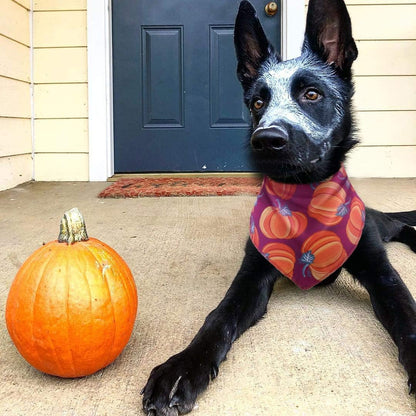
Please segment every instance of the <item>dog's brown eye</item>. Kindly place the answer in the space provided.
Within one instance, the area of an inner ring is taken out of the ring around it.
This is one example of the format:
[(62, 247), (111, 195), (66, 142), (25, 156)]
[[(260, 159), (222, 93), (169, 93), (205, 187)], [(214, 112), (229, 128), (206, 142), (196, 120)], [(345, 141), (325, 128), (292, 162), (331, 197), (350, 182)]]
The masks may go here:
[(260, 100), (256, 100), (253, 105), (256, 110), (259, 110), (263, 107), (264, 103), (263, 101), (259, 99)]
[(310, 101), (314, 101), (318, 99), (321, 96), (317, 90), (313, 89), (308, 89), (304, 95), (305, 98)]

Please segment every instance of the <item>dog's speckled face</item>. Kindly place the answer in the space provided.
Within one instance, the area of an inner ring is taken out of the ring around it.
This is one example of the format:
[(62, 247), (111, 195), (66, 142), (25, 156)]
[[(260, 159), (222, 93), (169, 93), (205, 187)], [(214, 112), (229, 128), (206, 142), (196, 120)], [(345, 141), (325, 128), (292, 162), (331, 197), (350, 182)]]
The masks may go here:
[[(352, 137), (351, 120), (351, 99), (353, 92), (350, 67), (356, 56), (355, 44), (352, 37), (334, 33), (325, 27), (316, 27), (308, 23), (314, 20), (314, 15), (309, 16), (301, 57), (283, 62), (268, 41), (250, 3), (243, 2), (236, 20), (235, 41), (238, 63), (237, 73), (244, 90), (244, 98), (252, 117), (252, 127), (250, 141), (253, 152), (253, 158), (259, 170), (279, 181), (290, 182), (312, 182), (324, 179), (338, 170), (347, 152), (357, 141)], [(342, 22), (337, 14), (340, 10), (332, 10), (334, 21), (338, 18), (338, 30), (342, 30), (351, 23), (347, 15)], [(320, 19), (317, 24), (323, 24)]]
[[(349, 104), (350, 92), (347, 83), (341, 81), (332, 67), (319, 61), (312, 54), (306, 53), (296, 59), (280, 62), (274, 57), (269, 58), (260, 69), (258, 78), (253, 84), (247, 96), (247, 103), (252, 116), (252, 128), (251, 143), (256, 157), (264, 161), (268, 158), (272, 159), (275, 165), (279, 163), (288, 173), (297, 171), (297, 166), (301, 170), (314, 170), (314, 166), (324, 162), (326, 157), (331, 157), (331, 147), (339, 145), (340, 134), (335, 134), (342, 125), (342, 121)], [(287, 138), (287, 143), (275, 146), (273, 135), (274, 126)], [(271, 130), (271, 137), (263, 137), (263, 141), (255, 140), (260, 134)], [(265, 140), (270, 143), (272, 147), (266, 147)]]

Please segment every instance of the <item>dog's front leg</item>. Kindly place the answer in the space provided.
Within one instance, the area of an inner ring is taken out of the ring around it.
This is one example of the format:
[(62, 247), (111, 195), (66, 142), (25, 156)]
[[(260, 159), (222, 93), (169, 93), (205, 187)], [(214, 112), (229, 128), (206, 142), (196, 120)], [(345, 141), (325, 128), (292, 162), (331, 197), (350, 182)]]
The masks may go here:
[(397, 272), (390, 263), (388, 259), (375, 225), (370, 217), (365, 226), (361, 240), (357, 248), (345, 265), (347, 269), (368, 291), (376, 316), (387, 330), (398, 347), (400, 361), (403, 365), (408, 374), (409, 393), (416, 393), (416, 304), (411, 294)]
[(257, 321), (266, 311), (267, 304), (275, 282), (279, 274), (270, 263), (261, 256), (249, 240), (246, 247), (246, 254), (239, 272), (218, 307), (209, 314), (200, 330), (187, 348), (153, 370), (143, 391), (143, 407), (145, 412), (150, 415), (172, 416), (189, 412), (193, 407), (198, 394), (206, 388), (210, 379), (217, 377), (219, 364), (224, 360), (234, 340)]

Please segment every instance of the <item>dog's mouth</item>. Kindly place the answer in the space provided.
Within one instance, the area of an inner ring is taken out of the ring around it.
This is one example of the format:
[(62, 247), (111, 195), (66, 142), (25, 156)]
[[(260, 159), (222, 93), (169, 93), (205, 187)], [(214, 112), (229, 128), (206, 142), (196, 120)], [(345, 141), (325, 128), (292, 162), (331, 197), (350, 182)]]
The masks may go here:
[(302, 146), (296, 146), (288, 144), (287, 140), (283, 146), (281, 141), (274, 138), (268, 142), (267, 147), (257, 141), (251, 141), (251, 147), (256, 157), (262, 160), (271, 162), (277, 165), (290, 165), (294, 167), (305, 167), (309, 165), (316, 165), (326, 159), (331, 147), (328, 141), (323, 141), (319, 146), (307, 144)]
[(260, 170), (267, 175), (277, 180), (301, 182), (307, 182), (321, 172), (326, 164), (331, 147), (329, 142), (325, 141), (318, 145), (312, 144), (300, 146), (294, 146), (289, 144), (283, 148), (279, 149), (277, 145), (267, 150), (256, 148), (252, 145), (254, 159)]
[(317, 164), (323, 160), (324, 160), (330, 149), (330, 144), (328, 141), (324, 141), (320, 147), (320, 155), (317, 157), (308, 161), (311, 165)]

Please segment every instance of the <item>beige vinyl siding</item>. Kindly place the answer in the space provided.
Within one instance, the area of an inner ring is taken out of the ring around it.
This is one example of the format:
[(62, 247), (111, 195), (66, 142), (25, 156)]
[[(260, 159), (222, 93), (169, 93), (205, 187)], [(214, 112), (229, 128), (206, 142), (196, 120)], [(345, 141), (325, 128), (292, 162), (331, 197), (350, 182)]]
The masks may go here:
[(63, 10), (86, 10), (87, 0), (63, 0), (65, 1), (59, 0), (34, 0), (34, 10), (40, 11)]
[(347, 0), (348, 9), (352, 20), (353, 32), (360, 53), (353, 67), (355, 76), (356, 94), (354, 99), (361, 142), (360, 146), (352, 152), (348, 160), (348, 166), (351, 176), (362, 177), (416, 177), (416, 1)]
[(35, 180), (88, 180), (88, 107), (87, 60), (87, 23), (86, 0), (68, 0), (64, 2), (51, 0), (34, 0), (34, 89), (35, 175)]
[(31, 114), (30, 55), (30, 30), (29, 1), (21, 1), (3, 0), (1, 4), (0, 23), (0, 162), (0, 190), (9, 188), (32, 179), (32, 159)]

